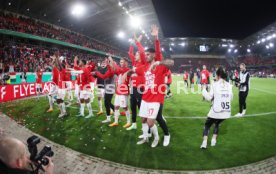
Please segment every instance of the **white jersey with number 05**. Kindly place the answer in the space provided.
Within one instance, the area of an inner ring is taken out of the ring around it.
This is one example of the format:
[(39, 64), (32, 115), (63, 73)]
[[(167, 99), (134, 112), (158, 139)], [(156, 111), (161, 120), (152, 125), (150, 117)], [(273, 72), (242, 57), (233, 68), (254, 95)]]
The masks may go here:
[(208, 117), (218, 119), (226, 119), (230, 117), (231, 115), (231, 101), (233, 97), (232, 89), (232, 85), (224, 80), (220, 79), (220, 80), (213, 83), (212, 85), (209, 93), (205, 90), (207, 89), (203, 89), (202, 94), (205, 99), (209, 101), (212, 101), (212, 106), (208, 114)]

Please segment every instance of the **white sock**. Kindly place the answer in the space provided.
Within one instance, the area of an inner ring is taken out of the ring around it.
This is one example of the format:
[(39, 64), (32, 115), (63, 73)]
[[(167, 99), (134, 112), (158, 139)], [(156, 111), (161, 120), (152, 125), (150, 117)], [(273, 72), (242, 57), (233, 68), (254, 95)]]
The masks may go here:
[(149, 128), (147, 123), (142, 123), (142, 128), (144, 141), (145, 140), (148, 138), (148, 130)]
[(89, 111), (89, 115), (93, 115), (93, 110), (92, 109), (91, 102), (90, 102), (86, 104)]
[(61, 103), (62, 113), (64, 113), (65, 115), (66, 111), (65, 103)]
[(111, 121), (111, 116), (106, 116), (107, 118), (107, 120)]
[(76, 97), (78, 103), (80, 103), (80, 96), (78, 94)]
[(73, 95), (72, 91), (67, 91), (69, 92), (70, 100), (73, 100)]
[(102, 100), (98, 100), (98, 104), (100, 112), (103, 112), (102, 105)]
[(86, 104), (82, 103), (80, 105), (80, 115), (84, 115), (84, 109), (85, 105)]
[(159, 140), (159, 138), (158, 129), (156, 125), (154, 123), (153, 127), (150, 128), (151, 132), (153, 133), (154, 137), (155, 140)]
[(50, 109), (53, 109), (53, 100), (52, 96), (48, 96), (49, 103)]
[(114, 116), (115, 118), (115, 123), (118, 123), (119, 115), (120, 115), (119, 110), (115, 110)]
[(131, 118), (130, 120), (131, 116), (130, 118), (130, 113), (128, 109), (127, 111), (125, 111), (126, 116), (127, 120), (128, 121), (126, 122), (130, 124), (131, 122)]

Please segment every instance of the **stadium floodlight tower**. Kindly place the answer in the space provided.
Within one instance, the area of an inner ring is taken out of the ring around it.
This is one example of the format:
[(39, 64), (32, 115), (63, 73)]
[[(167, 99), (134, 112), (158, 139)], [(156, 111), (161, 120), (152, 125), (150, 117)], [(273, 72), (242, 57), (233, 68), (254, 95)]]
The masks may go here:
[(85, 6), (83, 4), (77, 3), (78, 4), (74, 4), (71, 9), (71, 14), (77, 17), (80, 17), (84, 15), (86, 10)]

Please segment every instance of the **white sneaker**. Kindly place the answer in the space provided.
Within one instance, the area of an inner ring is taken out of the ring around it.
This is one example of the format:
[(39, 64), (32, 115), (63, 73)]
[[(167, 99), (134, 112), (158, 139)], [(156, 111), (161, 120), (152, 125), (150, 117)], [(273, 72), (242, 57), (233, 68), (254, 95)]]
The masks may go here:
[(94, 116), (93, 114), (90, 114), (84, 118), (88, 118), (86, 119), (90, 118)]
[(125, 130), (130, 130), (137, 129), (137, 127), (136, 123), (132, 123), (132, 125), (128, 128)]
[(59, 114), (58, 118), (62, 118), (66, 116), (67, 113), (63, 113)]
[[(152, 136), (152, 134), (150, 132), (148, 135), (148, 138), (151, 138)], [(144, 137), (143, 134), (138, 137), (139, 138), (143, 139), (142, 138)]]
[(245, 108), (242, 112), (243, 117), (246, 113), (246, 109)]
[(216, 144), (216, 139), (212, 139), (211, 142), (211, 146), (215, 146)]
[(207, 149), (207, 141), (203, 141), (201, 147), (199, 148), (203, 149)]
[(77, 114), (79, 115), (76, 115), (76, 117), (83, 117), (85, 116), (81, 114)]
[(152, 148), (154, 148), (158, 145), (159, 139), (154, 139), (154, 140), (151, 145)]
[(112, 121), (109, 119), (105, 119), (107, 120), (102, 121), (102, 123), (110, 123)]
[(243, 116), (242, 113), (238, 113), (234, 116), (238, 117), (242, 117)]
[(165, 135), (164, 137), (163, 146), (165, 146), (165, 147), (169, 145), (170, 141), (170, 135)]
[(140, 144), (148, 143), (149, 142), (148, 137), (147, 139), (143, 139), (137, 142), (137, 145), (142, 145)]

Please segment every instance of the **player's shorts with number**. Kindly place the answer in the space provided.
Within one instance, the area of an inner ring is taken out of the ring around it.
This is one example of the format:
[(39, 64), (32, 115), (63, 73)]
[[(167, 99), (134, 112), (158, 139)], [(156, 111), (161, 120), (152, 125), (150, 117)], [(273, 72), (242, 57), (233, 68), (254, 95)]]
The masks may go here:
[(128, 96), (126, 95), (115, 95), (115, 100), (114, 104), (115, 106), (126, 107), (128, 106)]
[(84, 100), (89, 99), (91, 98), (91, 91), (89, 90), (81, 90), (80, 93), (80, 99), (86, 99)]
[(142, 100), (140, 108), (139, 116), (145, 118), (156, 119), (158, 113), (160, 108), (160, 103), (156, 102), (147, 102), (143, 100)]
[(66, 93), (66, 89), (60, 89), (59, 87), (57, 94), (57, 99), (59, 99), (64, 100)]
[(105, 89), (103, 88), (97, 88), (97, 96), (103, 98), (104, 97)]

